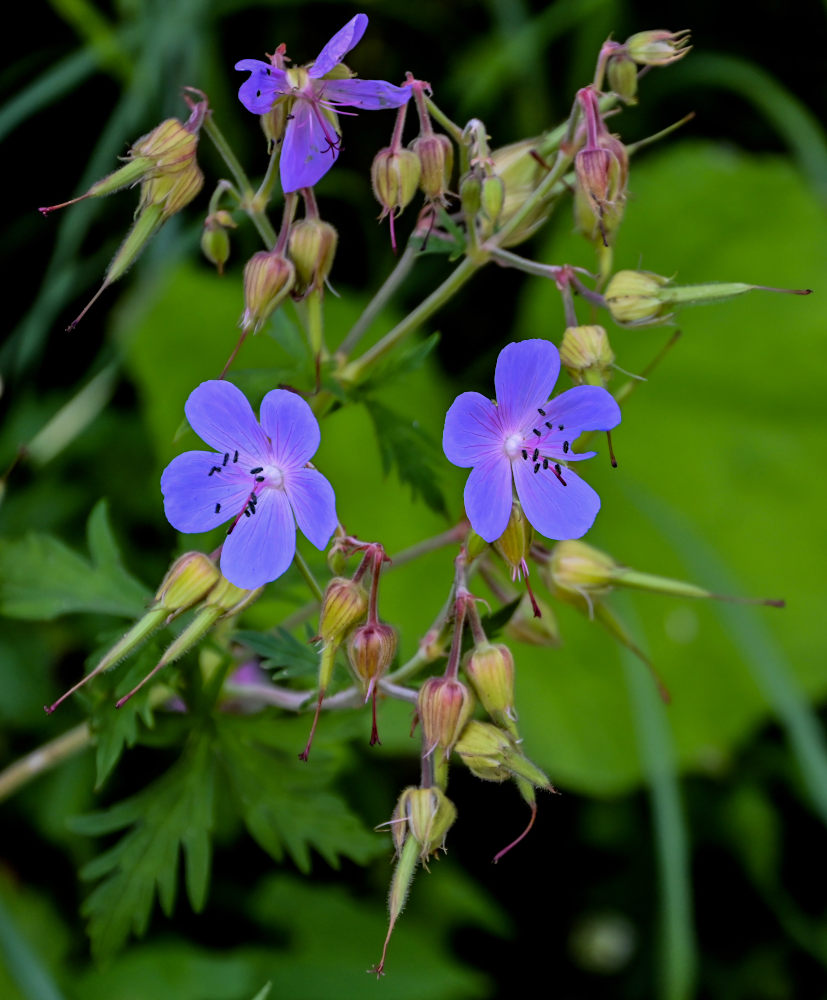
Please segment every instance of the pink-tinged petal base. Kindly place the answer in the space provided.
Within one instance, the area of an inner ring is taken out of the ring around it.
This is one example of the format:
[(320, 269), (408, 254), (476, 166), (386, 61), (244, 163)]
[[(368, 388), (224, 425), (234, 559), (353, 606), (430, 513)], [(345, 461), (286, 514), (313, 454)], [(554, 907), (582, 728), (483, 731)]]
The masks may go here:
[[(165, 469), (161, 478), (161, 489), (164, 496), (165, 515), (174, 529), (186, 533), (208, 532), (238, 514), (245, 504), (251, 489), (250, 477), (231, 463), (222, 467), (223, 456), (213, 452), (191, 451), (177, 456)], [(222, 471), (208, 474), (216, 466)]]
[(286, 490), (299, 528), (307, 539), (319, 550), (323, 550), (329, 541), (336, 527), (338, 521), (335, 506), (335, 496), (332, 487), (326, 478), (316, 470), (304, 468), (291, 472), (286, 483)]
[(488, 399), (476, 392), (466, 392), (457, 397), (446, 414), (443, 435), (443, 450), (450, 463), (462, 468), (473, 466), (486, 459), (492, 459), (498, 454), (503, 454), (503, 435), (498, 408)]
[(320, 427), (307, 401), (291, 391), (277, 389), (267, 393), (262, 402), (260, 411), (262, 427), (271, 440), (271, 451), (277, 465), (283, 468), (301, 468), (317, 451), (320, 441)]
[(494, 542), (503, 534), (507, 526), (511, 511), (513, 497), (511, 463), (505, 455), (487, 459), (479, 463), (470, 474), (464, 490), (465, 509), (473, 530), (488, 542)]
[(525, 462), (514, 462), (514, 475), (517, 493), (527, 519), (539, 533), (548, 538), (556, 540), (574, 539), (582, 537), (592, 525), (600, 508), (600, 499), (597, 493), (570, 468), (561, 467), (561, 474), (566, 486), (561, 483), (550, 469), (541, 469), (535, 475), (532, 464)]
[(559, 354), (556, 347), (546, 340), (533, 339), (507, 345), (500, 353), (496, 364), (495, 377), (496, 396), (503, 427), (508, 431), (522, 429), (527, 422), (538, 418), (537, 409), (547, 401), (556, 382), (560, 367)]
[(278, 578), (288, 569), (294, 557), (296, 544), (294, 519), (286, 494), (280, 490), (264, 490), (260, 496), (255, 515), (248, 517), (242, 516), (224, 542), (220, 563), (221, 572), (232, 584), (245, 589), (254, 589)]

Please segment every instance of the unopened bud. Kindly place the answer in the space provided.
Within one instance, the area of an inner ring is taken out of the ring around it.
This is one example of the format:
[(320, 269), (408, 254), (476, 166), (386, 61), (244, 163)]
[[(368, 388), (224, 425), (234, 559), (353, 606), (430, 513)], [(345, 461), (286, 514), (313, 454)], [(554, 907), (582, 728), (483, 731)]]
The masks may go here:
[(591, 148), (584, 148), (577, 153), (574, 164), (577, 183), (575, 202), (575, 216), (578, 227), (590, 241), (610, 245), (622, 219), (624, 209), (628, 174), (628, 154), (620, 141), (607, 132), (599, 137), (599, 145)]
[(615, 360), (605, 329), (598, 325), (586, 325), (566, 328), (560, 348), (560, 360), (575, 384), (587, 384), (605, 386), (609, 379), (609, 371)]
[(320, 615), (319, 635), (326, 644), (340, 644), (350, 632), (365, 616), (368, 606), (368, 596), (362, 585), (350, 579), (335, 577), (328, 584), (325, 592)]
[(482, 180), (481, 201), (482, 214), (488, 219), (492, 225), (496, 225), (502, 213), (505, 199), (505, 185), (501, 177), (494, 175), (488, 175)]
[(463, 668), (476, 694), (489, 716), (500, 726), (516, 736), (516, 713), (514, 705), (514, 661), (510, 650), (505, 645), (486, 642), (476, 645), (466, 657)]
[(178, 558), (168, 571), (155, 596), (156, 603), (169, 613), (178, 613), (193, 606), (206, 597), (221, 576), (219, 569), (208, 556), (200, 552), (187, 552)]
[(290, 258), (295, 266), (296, 278), (293, 294), (301, 296), (307, 292), (321, 289), (331, 270), (336, 251), (338, 239), (337, 231), (332, 225), (317, 218), (306, 218), (297, 222), (291, 227), (288, 244)]
[(185, 169), (156, 174), (144, 181), (141, 187), (141, 197), (140, 208), (158, 205), (162, 210), (162, 221), (166, 220), (181, 210), (195, 198), (203, 186), (204, 176), (194, 159)]
[(397, 854), (400, 854), (407, 835), (412, 836), (420, 848), (419, 859), (423, 861), (443, 847), (447, 833), (456, 820), (457, 814), (455, 806), (438, 787), (421, 788), (410, 786), (402, 792), (395, 808), (392, 821), (392, 827)]
[(551, 788), (550, 781), (544, 773), (521, 753), (515, 740), (507, 733), (493, 724), (472, 720), (466, 727), (461, 738), (455, 746), (455, 750), (472, 773), (482, 780), (500, 782), (513, 778), (521, 778), (540, 788)]
[(354, 673), (366, 695), (370, 695), (374, 690), (377, 682), (386, 672), (393, 660), (397, 645), (396, 631), (391, 626), (381, 623), (368, 623), (357, 628), (349, 639), (347, 649), (350, 663)]
[(170, 118), (163, 122), (132, 145), (129, 155), (137, 158), (144, 157), (151, 159), (157, 172), (176, 172), (182, 170), (194, 160), (198, 142), (198, 130), (181, 123), (178, 119)]
[(396, 217), (411, 202), (418, 188), (422, 170), (419, 158), (413, 150), (407, 149), (394, 150), (390, 147), (385, 147), (375, 155), (371, 168), (371, 181), (374, 195), (382, 207), (381, 219), (390, 214)]
[(466, 540), (466, 550), (469, 562), (476, 558), (488, 550), (489, 546), (488, 542), (475, 532), (473, 530), (469, 530)]
[(246, 331), (252, 328), (255, 333), (261, 328), (273, 312), (289, 293), (295, 283), (295, 269), (293, 263), (284, 255), (274, 251), (260, 251), (253, 255), (244, 267), (244, 286), (245, 308), (238, 326)]
[(638, 82), (637, 77), (638, 70), (635, 61), (621, 48), (609, 58), (607, 66), (607, 76), (610, 89), (627, 104), (633, 105), (637, 103)]
[(425, 753), (430, 755), (436, 747), (441, 747), (447, 759), (474, 710), (474, 698), (470, 689), (460, 681), (444, 677), (431, 677), (425, 681), (419, 692), (417, 708), (423, 729)]
[(661, 29), (636, 33), (626, 40), (624, 47), (629, 56), (638, 64), (649, 66), (664, 66), (683, 58), (690, 50), (690, 32), (687, 28), (676, 33)]
[(553, 547), (547, 566), (550, 590), (557, 596), (570, 601), (572, 595), (602, 595), (608, 593), (613, 584), (617, 565), (609, 555), (579, 540), (560, 541)]
[(495, 541), (494, 547), (511, 569), (512, 579), (519, 578), (524, 571), (527, 575), (526, 564), (526, 559), (529, 553), (534, 533), (533, 527), (528, 521), (518, 500), (513, 500), (511, 514), (505, 531), (501, 537)]
[(223, 268), (230, 256), (230, 243), (228, 231), (237, 227), (228, 211), (220, 210), (207, 216), (204, 223), (201, 238), (201, 249), (207, 259), (216, 266), (219, 274), (223, 274)]
[(260, 124), (270, 150), (283, 139), (288, 120), (290, 99), (286, 98), (278, 98), (268, 113), (260, 116)]
[(610, 279), (604, 295), (607, 306), (614, 321), (619, 325), (632, 326), (641, 326), (666, 322), (672, 319), (672, 314), (660, 296), (661, 289), (668, 284), (670, 279), (645, 271), (621, 270)]
[(453, 167), (453, 146), (450, 139), (445, 134), (420, 135), (411, 144), (411, 148), (419, 159), (421, 167), (420, 188), (429, 199), (442, 202), (447, 191)]
[[(547, 174), (547, 168), (543, 166), (542, 160), (536, 153), (540, 140), (532, 138), (508, 145), (492, 151), (491, 156), (493, 171), (503, 182), (504, 198), (499, 219), (500, 226), (507, 224), (533, 193)], [(547, 221), (551, 213), (550, 197), (536, 205), (508, 237), (501, 243), (505, 247), (516, 245), (528, 239)]]

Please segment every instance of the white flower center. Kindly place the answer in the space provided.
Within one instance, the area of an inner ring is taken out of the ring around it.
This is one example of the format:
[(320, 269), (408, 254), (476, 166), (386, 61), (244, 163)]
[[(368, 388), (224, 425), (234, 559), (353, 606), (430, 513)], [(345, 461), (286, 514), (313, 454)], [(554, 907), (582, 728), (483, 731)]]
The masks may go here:
[(284, 474), (280, 467), (273, 465), (268, 465), (263, 468), (261, 475), (265, 476), (264, 483), (265, 487), (276, 489), (283, 489), (285, 479)]
[(503, 448), (509, 459), (514, 459), (520, 454), (523, 438), (521, 434), (517, 433), (513, 433), (506, 437), (503, 444)]

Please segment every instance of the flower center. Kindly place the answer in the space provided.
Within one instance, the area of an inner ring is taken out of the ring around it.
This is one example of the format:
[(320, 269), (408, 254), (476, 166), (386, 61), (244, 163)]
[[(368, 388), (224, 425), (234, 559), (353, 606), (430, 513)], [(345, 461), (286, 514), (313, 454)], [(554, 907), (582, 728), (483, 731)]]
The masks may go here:
[(516, 433), (512, 433), (505, 440), (503, 446), (505, 452), (508, 457), (513, 460), (519, 456), (522, 445), (523, 435)]

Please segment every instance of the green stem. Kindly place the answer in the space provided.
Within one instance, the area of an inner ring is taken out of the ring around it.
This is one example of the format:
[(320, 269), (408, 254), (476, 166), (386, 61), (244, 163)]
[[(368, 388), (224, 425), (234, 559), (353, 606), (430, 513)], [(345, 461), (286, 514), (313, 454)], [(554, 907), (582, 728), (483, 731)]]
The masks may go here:
[(280, 157), (281, 145), (274, 145), (264, 177), (254, 197), (253, 202), (257, 211), (263, 212), (269, 202), (272, 191), (275, 185)]
[(84, 722), (32, 751), (0, 772), (0, 801), (8, 797), (36, 777), (54, 768), (64, 761), (92, 745), (92, 734), (88, 723)]
[(463, 146), (463, 129), (451, 120), (431, 99), (426, 97), (425, 102), (428, 112), (450, 135), (453, 140), (459, 145)]
[(413, 245), (409, 243), (390, 274), (364, 310), (358, 320), (346, 335), (337, 352), (342, 364), (346, 362), (348, 356), (375, 319), (410, 273), (416, 258), (417, 252)]
[(321, 603), (323, 599), (323, 592), (302, 555), (297, 548), (294, 558), (294, 563), (318, 602)]
[(311, 351), (314, 357), (323, 359), (327, 357), (328, 353), (324, 343), (322, 297), (322, 293), (319, 289), (315, 289), (304, 299), (306, 326)]
[(466, 257), (446, 280), (403, 320), (363, 355), (347, 365), (339, 373), (339, 378), (344, 382), (356, 383), (368, 369), (387, 354), (401, 341), (420, 326), (456, 293), (485, 262), (485, 258), (472, 260)]

